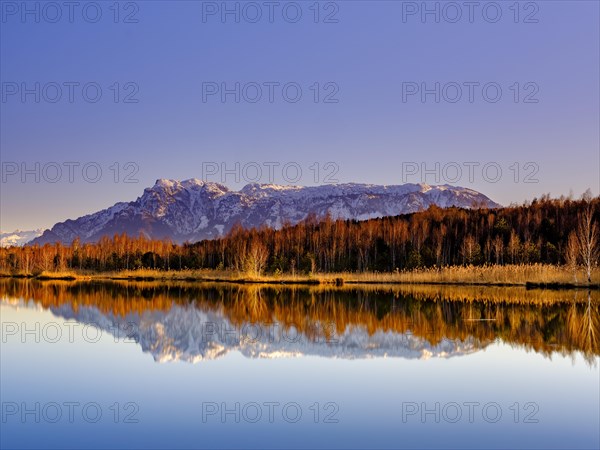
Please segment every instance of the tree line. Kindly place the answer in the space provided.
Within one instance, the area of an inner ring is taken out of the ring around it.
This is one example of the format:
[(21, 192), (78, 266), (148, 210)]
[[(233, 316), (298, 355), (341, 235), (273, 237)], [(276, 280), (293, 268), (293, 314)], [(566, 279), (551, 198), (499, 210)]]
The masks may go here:
[(274, 273), (360, 272), (365, 271), (391, 272), (432, 266), (535, 263), (562, 264), (575, 268), (584, 265), (589, 279), (592, 268), (598, 263), (600, 197), (593, 198), (589, 193), (578, 200), (567, 198), (551, 199), (548, 195), (524, 204), (495, 209), (481, 208), (475, 209), (430, 207), (426, 210), (411, 214), (360, 221), (354, 220), (334, 220), (329, 217), (319, 220), (313, 214), (297, 225), (286, 225), (278, 230), (268, 228), (248, 229), (236, 226), (223, 238), (179, 245), (167, 240), (151, 240), (141, 236), (116, 235), (112, 238), (104, 237), (95, 243), (84, 243), (77, 239), (69, 245), (51, 244), (4, 248), (0, 250), (0, 271), (30, 273), (45, 271), (83, 270), (104, 271), (146, 269), (176, 270), (205, 268), (237, 270), (253, 274)]

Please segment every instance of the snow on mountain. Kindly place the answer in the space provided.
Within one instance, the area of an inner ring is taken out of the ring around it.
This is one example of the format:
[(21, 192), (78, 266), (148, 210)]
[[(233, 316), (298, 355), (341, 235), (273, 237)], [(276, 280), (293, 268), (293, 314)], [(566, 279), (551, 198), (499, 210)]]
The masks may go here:
[(26, 231), (16, 230), (12, 232), (0, 232), (0, 247), (21, 246), (27, 243), (33, 239), (38, 237), (42, 235), (44, 230), (38, 229), (39, 230)]
[(280, 186), (269, 184), (249, 184), (238, 191), (234, 191), (221, 184), (193, 179), (182, 181), (158, 179), (153, 187), (145, 189), (141, 197), (129, 203), (120, 203), (99, 212), (57, 224), (33, 241), (40, 244), (59, 241), (67, 244), (77, 237), (86, 242), (94, 242), (102, 237), (124, 232), (132, 236), (143, 234), (151, 238), (171, 238), (174, 242), (195, 241), (219, 237), (227, 233), (237, 222), (247, 229), (264, 225), (278, 229), (286, 223), (296, 224), (312, 213), (321, 218), (329, 214), (333, 218), (362, 220), (419, 211), (435, 204), (441, 207), (458, 206), (468, 208), (478, 204), (493, 207), (500, 206), (484, 195), (474, 190), (446, 185), (434, 186), (423, 184), (409, 184), (388, 186), (353, 183), (310, 187), (296, 186)]

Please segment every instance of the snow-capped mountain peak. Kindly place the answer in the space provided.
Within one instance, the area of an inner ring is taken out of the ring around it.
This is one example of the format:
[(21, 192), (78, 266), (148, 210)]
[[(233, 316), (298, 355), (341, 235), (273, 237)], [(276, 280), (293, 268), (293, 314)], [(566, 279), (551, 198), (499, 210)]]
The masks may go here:
[(120, 203), (99, 212), (57, 224), (33, 241), (41, 244), (59, 241), (67, 244), (77, 237), (84, 241), (95, 241), (104, 236), (125, 233), (135, 237), (141, 233), (156, 239), (169, 238), (175, 242), (194, 241), (219, 237), (228, 232), (237, 223), (247, 228), (266, 226), (279, 228), (285, 223), (296, 224), (312, 214), (322, 218), (328, 215), (334, 219), (354, 219), (359, 220), (410, 213), (425, 209), (434, 204), (443, 207), (455, 206), (468, 208), (477, 205), (492, 207), (500, 206), (481, 193), (465, 188), (446, 185), (434, 186), (426, 184), (380, 185), (349, 183), (345, 184), (314, 186), (286, 186), (252, 183), (245, 186), (240, 191), (234, 191), (222, 184), (192, 178), (187, 180), (158, 179), (153, 186), (145, 189), (142, 195), (132, 202)]
[(42, 229), (39, 229), (30, 231), (16, 230), (12, 232), (8, 232), (0, 231), (0, 247), (21, 246), (25, 244), (35, 238), (41, 236), (44, 230)]

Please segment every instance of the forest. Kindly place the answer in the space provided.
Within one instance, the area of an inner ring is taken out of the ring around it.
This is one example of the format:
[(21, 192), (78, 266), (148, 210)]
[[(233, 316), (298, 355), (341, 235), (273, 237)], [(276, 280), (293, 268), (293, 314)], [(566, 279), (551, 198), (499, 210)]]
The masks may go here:
[(598, 263), (600, 234), (598, 230), (600, 198), (587, 195), (578, 200), (567, 198), (552, 199), (547, 196), (519, 205), (495, 209), (431, 208), (417, 213), (361, 221), (351, 220), (332, 220), (329, 216), (320, 221), (313, 215), (297, 225), (287, 225), (278, 230), (267, 228), (246, 230), (236, 225), (224, 238), (177, 245), (168, 240), (151, 240), (141, 236), (132, 237), (124, 234), (106, 237), (95, 243), (85, 243), (75, 240), (69, 245), (51, 244), (0, 249), (0, 271), (4, 274), (33, 274), (44, 272), (73, 270), (98, 272), (145, 269), (155, 269), (169, 271), (204, 269), (230, 270), (250, 274), (304, 274), (350, 272), (377, 272), (388, 273), (430, 267), (532, 264), (536, 263), (584, 268), (588, 278)]

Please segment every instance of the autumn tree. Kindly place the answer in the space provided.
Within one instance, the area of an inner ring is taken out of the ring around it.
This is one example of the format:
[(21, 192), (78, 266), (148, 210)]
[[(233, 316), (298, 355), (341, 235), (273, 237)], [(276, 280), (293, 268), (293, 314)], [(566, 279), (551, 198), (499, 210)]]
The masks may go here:
[(578, 226), (577, 230), (578, 244), (581, 259), (585, 268), (588, 282), (591, 283), (591, 272), (598, 259), (599, 251), (598, 243), (599, 235), (598, 225), (594, 219), (594, 207), (591, 201), (591, 194), (588, 190), (584, 195), (582, 199), (585, 203), (584, 210), (580, 213)]
[(473, 236), (469, 235), (465, 237), (462, 243), (461, 249), (461, 253), (463, 260), (463, 264), (473, 264), (480, 255), (480, 246)]
[(259, 277), (265, 269), (269, 253), (267, 247), (262, 242), (255, 240), (250, 245), (244, 258), (243, 264), (244, 272), (249, 275), (255, 277)]

